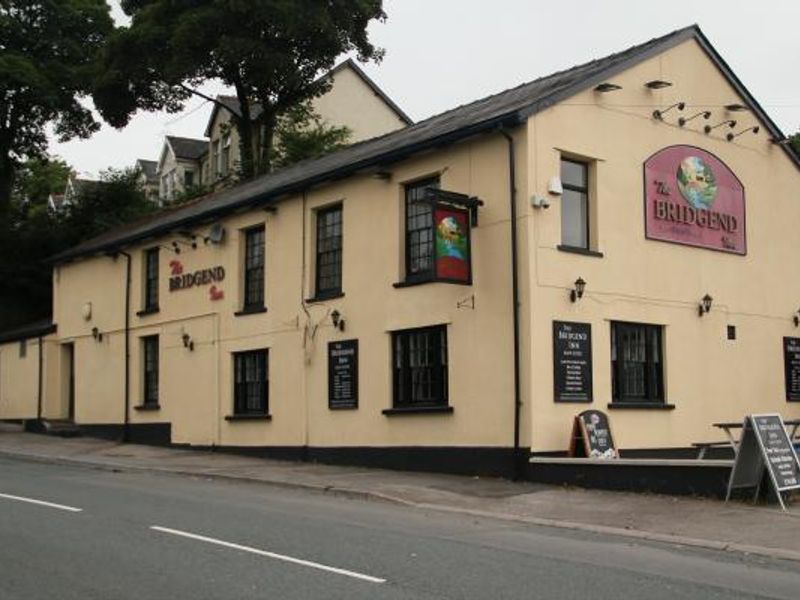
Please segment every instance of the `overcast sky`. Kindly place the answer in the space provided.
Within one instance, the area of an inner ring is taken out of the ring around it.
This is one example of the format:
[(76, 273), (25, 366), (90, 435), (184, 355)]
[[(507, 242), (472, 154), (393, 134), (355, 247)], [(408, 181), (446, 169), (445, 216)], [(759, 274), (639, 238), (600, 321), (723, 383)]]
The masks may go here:
[[(387, 50), (381, 65), (367, 64), (364, 69), (415, 121), (564, 68), (603, 56), (696, 22), (730, 66), (783, 131), (788, 134), (800, 131), (800, 78), (796, 60), (800, 59), (800, 37), (797, 33), (800, 11), (799, 0), (672, 0), (660, 3), (637, 0), (404, 0), (384, 0), (388, 21), (371, 25), (372, 41)], [(90, 139), (51, 144), (51, 152), (64, 158), (83, 175), (95, 175), (104, 168), (131, 166), (137, 158), (157, 159), (164, 134), (201, 138), (212, 107), (201, 99), (191, 99), (182, 114), (138, 113), (123, 131), (106, 126)], [(221, 85), (211, 83), (202, 90), (213, 94), (225, 90)], [(116, 0), (110, 0), (116, 17), (124, 18)]]

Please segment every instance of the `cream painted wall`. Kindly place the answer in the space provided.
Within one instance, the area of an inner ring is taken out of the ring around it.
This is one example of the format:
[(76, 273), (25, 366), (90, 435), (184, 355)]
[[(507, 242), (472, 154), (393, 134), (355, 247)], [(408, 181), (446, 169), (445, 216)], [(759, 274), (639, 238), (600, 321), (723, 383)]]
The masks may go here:
[[(589, 407), (607, 411), (619, 448), (675, 447), (724, 438), (712, 422), (741, 420), (749, 412), (780, 412), (785, 418), (800, 418), (800, 406), (784, 400), (782, 337), (798, 335), (790, 318), (800, 298), (800, 268), (795, 224), (800, 221), (800, 191), (797, 168), (769, 138), (763, 127), (759, 136), (748, 134), (731, 143), (723, 139), (725, 131), (710, 135), (698, 131), (705, 122), (700, 118), (681, 128), (675, 123), (679, 114), (669, 114), (663, 123), (652, 118), (651, 112), (679, 101), (688, 102), (684, 115), (712, 109), (711, 124), (733, 117), (739, 121), (736, 131), (757, 124), (752, 113), (725, 113), (724, 105), (742, 101), (693, 40), (610, 79), (623, 90), (602, 94), (587, 90), (533, 117), (528, 124), (529, 152), (532, 158), (528, 179), (531, 190), (546, 196), (549, 178), (558, 174), (561, 151), (594, 160), (596, 221), (592, 224), (603, 259), (560, 252), (560, 202), (555, 198), (549, 211), (527, 211), (532, 261), (528, 273), (532, 287), (533, 334), (531, 338), (533, 402), (532, 438), (534, 451), (567, 450), (572, 416)], [(642, 164), (655, 151), (674, 144), (696, 145), (716, 155), (735, 172), (745, 185), (748, 253), (745, 257), (644, 239)], [(607, 410), (611, 395), (610, 324), (614, 320), (664, 325), (666, 398), (675, 410)], [(592, 323), (595, 401), (592, 405), (554, 404), (552, 354), (552, 320), (568, 320)], [(578, 276), (587, 281), (585, 298), (573, 305), (567, 293)], [(715, 298), (711, 313), (700, 319), (696, 307), (706, 292)], [(673, 86), (655, 93), (642, 85), (655, 78), (673, 82)], [(737, 326), (737, 340), (726, 340), (726, 325)]]
[[(0, 419), (28, 419), (37, 417), (38, 389), (39, 342), (38, 337), (21, 342), (17, 341), (0, 345)], [(23, 342), (25, 346), (25, 356), (21, 355), (20, 346)]]

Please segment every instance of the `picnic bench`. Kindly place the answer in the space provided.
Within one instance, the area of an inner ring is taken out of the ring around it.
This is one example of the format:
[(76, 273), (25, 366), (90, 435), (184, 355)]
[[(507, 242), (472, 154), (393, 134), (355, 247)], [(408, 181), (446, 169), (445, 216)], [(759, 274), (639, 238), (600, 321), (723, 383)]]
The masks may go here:
[[(704, 459), (709, 450), (713, 448), (724, 447), (730, 447), (735, 455), (738, 445), (738, 440), (734, 435), (733, 431), (740, 430), (743, 426), (743, 422), (722, 422), (711, 424), (715, 427), (724, 431), (728, 439), (724, 441), (704, 442), (693, 443), (692, 446), (698, 450), (697, 460)], [(792, 427), (788, 434), (791, 441), (800, 440), (798, 433), (800, 430), (800, 419), (783, 420), (784, 427)]]

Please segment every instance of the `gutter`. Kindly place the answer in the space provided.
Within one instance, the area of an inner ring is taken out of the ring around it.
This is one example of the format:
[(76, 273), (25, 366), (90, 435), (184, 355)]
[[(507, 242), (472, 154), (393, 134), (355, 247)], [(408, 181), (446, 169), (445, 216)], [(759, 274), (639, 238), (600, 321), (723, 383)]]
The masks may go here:
[(40, 335), (38, 338), (38, 379), (37, 402), (37, 421), (41, 422), (43, 414), (43, 348), (44, 338)]
[(126, 443), (130, 441), (130, 305), (131, 283), (131, 254), (121, 250), (117, 250), (110, 256), (115, 260), (120, 255), (126, 257), (126, 269), (125, 300), (124, 307), (125, 313), (124, 336), (124, 416), (122, 441)]
[(520, 322), (519, 309), (520, 305), (519, 292), (518, 260), (517, 219), (517, 204), (515, 159), (514, 140), (505, 128), (500, 128), (499, 133), (507, 140), (508, 148), (509, 191), (512, 277), (512, 304), (513, 336), (514, 346), (513, 350), (514, 404), (513, 459), (512, 472), (514, 482), (522, 477), (522, 467), (524, 458), (521, 451), (520, 442), (521, 401), (520, 380)]

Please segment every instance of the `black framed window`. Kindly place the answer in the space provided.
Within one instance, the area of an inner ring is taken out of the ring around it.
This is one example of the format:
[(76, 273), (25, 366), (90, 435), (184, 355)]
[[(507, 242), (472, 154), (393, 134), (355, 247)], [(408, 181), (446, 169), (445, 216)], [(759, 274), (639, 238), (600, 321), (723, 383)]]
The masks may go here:
[(142, 402), (144, 406), (153, 406), (159, 404), (159, 336), (148, 336), (142, 338), (143, 356), (143, 398)]
[(342, 235), (343, 215), (342, 204), (317, 211), (316, 222), (316, 278), (315, 293), (316, 297), (328, 297), (341, 294), (342, 286)]
[(152, 248), (145, 251), (144, 256), (145, 271), (144, 290), (144, 311), (150, 311), (157, 310), (159, 305), (159, 289), (158, 285), (159, 273), (159, 248)]
[(664, 403), (663, 346), (663, 327), (659, 326), (624, 322), (611, 322), (612, 394), (614, 402), (643, 402)]
[(415, 407), (446, 406), (448, 402), (448, 358), (446, 325), (392, 332), (393, 368), (393, 389), (394, 407)]
[(263, 226), (245, 230), (244, 275), (244, 310), (264, 308), (264, 276), (265, 254), (265, 230)]
[(590, 243), (589, 204), (589, 167), (587, 163), (565, 159), (561, 159), (561, 178), (563, 190), (561, 198), (561, 244), (568, 247), (589, 250)]
[(257, 350), (238, 353), (234, 353), (234, 414), (238, 416), (243, 415), (268, 415), (268, 398), (269, 394), (268, 377), (268, 350)]
[(423, 198), (427, 189), (432, 188), (438, 189), (440, 184), (438, 176), (410, 184), (405, 186), (405, 236), (406, 280), (419, 280), (432, 279), (434, 275), (434, 247), (433, 208), (430, 204), (417, 201)]

